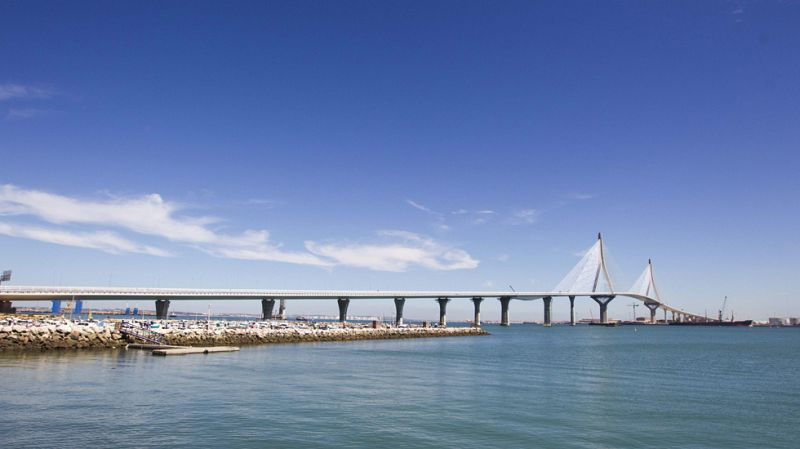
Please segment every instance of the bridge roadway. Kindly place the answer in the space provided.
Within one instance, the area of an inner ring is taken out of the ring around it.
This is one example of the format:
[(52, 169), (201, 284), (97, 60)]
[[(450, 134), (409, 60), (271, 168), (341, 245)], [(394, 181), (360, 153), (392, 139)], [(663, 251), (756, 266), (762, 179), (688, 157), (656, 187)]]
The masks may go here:
[(446, 304), (453, 298), (472, 299), (475, 307), (475, 323), (480, 323), (480, 304), (483, 299), (495, 297), (500, 299), (502, 310), (502, 323), (508, 325), (508, 304), (511, 299), (524, 300), (543, 300), (545, 308), (545, 325), (550, 324), (552, 297), (569, 297), (571, 309), (571, 323), (575, 324), (574, 297), (591, 297), (600, 305), (602, 322), (607, 322), (606, 308), (608, 303), (617, 296), (629, 297), (643, 302), (651, 311), (651, 321), (655, 321), (655, 311), (659, 309), (672, 314), (673, 318), (695, 320), (704, 318), (673, 307), (635, 292), (569, 292), (447, 291), (315, 290), (212, 289), (161, 288), (84, 287), (31, 286), (0, 286), (0, 301), (9, 305), (11, 301), (76, 300), (156, 300), (157, 317), (166, 318), (170, 300), (200, 300), (204, 299), (233, 300), (261, 299), (264, 319), (271, 318), (275, 300), (285, 299), (290, 300), (333, 299), (338, 301), (341, 321), (345, 320), (349, 299), (394, 299), (397, 311), (396, 323), (401, 324), (403, 306), (406, 298), (437, 299), (440, 307), (440, 324), (446, 325)]

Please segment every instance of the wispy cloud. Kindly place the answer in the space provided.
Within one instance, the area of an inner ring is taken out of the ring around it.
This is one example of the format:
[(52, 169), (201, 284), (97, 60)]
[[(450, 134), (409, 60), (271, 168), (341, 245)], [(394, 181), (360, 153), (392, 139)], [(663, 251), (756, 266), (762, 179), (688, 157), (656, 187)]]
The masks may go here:
[[(237, 233), (222, 232), (218, 229), (222, 220), (215, 217), (185, 215), (185, 206), (165, 200), (157, 194), (128, 197), (112, 197), (101, 200), (86, 200), (35, 190), (30, 190), (11, 185), (0, 186), (0, 216), (8, 217), (0, 228), (0, 234), (66, 245), (97, 249), (114, 253), (137, 253), (165, 256), (172, 255), (168, 251), (142, 244), (104, 228), (114, 228), (129, 233), (159, 238), (203, 251), (214, 256), (235, 259), (273, 261), (322, 267), (351, 266), (383, 271), (403, 271), (413, 264), (436, 270), (448, 270), (474, 268), (479, 263), (466, 252), (417, 234), (401, 231), (383, 231), (379, 235), (383, 241), (376, 243), (320, 243), (305, 241), (305, 251), (287, 251), (279, 244), (271, 243), (268, 230), (248, 230)], [(18, 216), (30, 216), (59, 227), (34, 227), (8, 222)], [(75, 226), (94, 228), (75, 230)]]
[(450, 212), (451, 215), (459, 216), (471, 223), (476, 225), (483, 224), (489, 221), (490, 217), (497, 213), (493, 210), (489, 209), (471, 210), (461, 208)]
[(410, 199), (406, 199), (406, 203), (415, 208), (422, 211), (427, 212), (425, 213), (438, 214), (429, 208), (425, 206)]
[(488, 209), (474, 210), (469, 210), (461, 208), (463, 209), (458, 209), (451, 212), (451, 214), (456, 215), (476, 214), (479, 215), (489, 215), (496, 214), (496, 211)]
[[(7, 84), (0, 84), (0, 102), (7, 101), (11, 102), (17, 100), (14, 104), (29, 102), (31, 100), (38, 100), (50, 98), (54, 94), (51, 90), (40, 87), (17, 84), (5, 83)], [(49, 110), (33, 107), (23, 106), (16, 106), (8, 109), (2, 118), (9, 121), (30, 119), (44, 115), (53, 112)]]
[(256, 244), (243, 247), (229, 246), (208, 247), (206, 248), (200, 247), (200, 249), (212, 255), (219, 257), (244, 260), (265, 261), (270, 261), (322, 267), (332, 267), (336, 265), (335, 261), (325, 260), (313, 254), (302, 252), (290, 252), (281, 250), (279, 245), (273, 245), (268, 242), (268, 235), (266, 235), (263, 243)]
[(734, 9), (730, 12), (735, 18), (735, 22), (740, 23), (744, 21), (746, 4), (745, 1), (736, 1)]
[[(0, 216), (27, 215), (36, 217), (50, 223), (64, 225), (68, 224), (91, 225), (120, 228), (130, 232), (162, 238), (170, 241), (189, 245), (216, 256), (243, 259), (266, 260), (322, 266), (332, 265), (310, 254), (283, 251), (276, 245), (270, 243), (268, 230), (249, 230), (236, 234), (221, 233), (211, 227), (221, 221), (214, 217), (191, 217), (181, 215), (182, 205), (165, 201), (157, 194), (120, 198), (113, 198), (103, 201), (83, 200), (36, 190), (27, 190), (6, 184), (0, 190)], [(138, 252), (123, 245), (116, 247), (117, 252)]]
[(114, 254), (131, 253), (138, 253), (164, 257), (172, 255), (167, 251), (147, 245), (141, 245), (108, 231), (80, 232), (24, 225), (0, 222), (0, 234), (8, 236), (28, 239), (62, 245), (95, 249)]
[(0, 190), (0, 215), (32, 215), (51, 223), (60, 224), (74, 223), (116, 226), (133, 232), (165, 238), (172, 241), (189, 243), (245, 246), (263, 242), (268, 235), (263, 231), (246, 231), (237, 235), (221, 234), (210, 229), (209, 225), (220, 221), (212, 217), (191, 217), (179, 216), (180, 205), (165, 201), (157, 194), (125, 198), (115, 198), (105, 201), (81, 200), (41, 191), (21, 189), (11, 185), (4, 185)]
[(333, 260), (336, 264), (357, 267), (369, 268), (374, 270), (398, 272), (406, 271), (411, 265), (415, 265), (434, 270), (451, 270), (476, 268), (479, 263), (466, 252), (460, 249), (445, 245), (425, 236), (410, 232), (394, 230), (380, 231), (379, 236), (393, 240), (395, 242), (366, 244), (356, 243), (330, 243), (324, 244), (308, 241), (305, 245), (310, 252), (322, 257)]
[(8, 110), (5, 116), (5, 120), (19, 120), (32, 118), (48, 114), (50, 111), (42, 109), (34, 108), (12, 108)]
[(51, 90), (39, 87), (8, 83), (4, 84), (0, 84), (0, 101), (5, 101), (15, 99), (44, 99), (49, 98), (54, 94)]
[(434, 217), (435, 221), (434, 227), (439, 231), (446, 232), (451, 230), (451, 228), (446, 222), (444, 214), (440, 212), (434, 210), (420, 203), (410, 199), (405, 199), (406, 203), (412, 207), (416, 209), (424, 212)]
[(536, 223), (540, 214), (536, 209), (522, 209), (514, 212), (510, 218), (509, 223), (513, 225), (528, 225)]
[(574, 192), (566, 194), (563, 197), (569, 200), (587, 200), (595, 198), (597, 195), (593, 193), (577, 192)]
[(239, 202), (239, 204), (247, 206), (255, 206), (271, 208), (278, 206), (280, 202), (276, 200), (264, 198), (250, 198)]

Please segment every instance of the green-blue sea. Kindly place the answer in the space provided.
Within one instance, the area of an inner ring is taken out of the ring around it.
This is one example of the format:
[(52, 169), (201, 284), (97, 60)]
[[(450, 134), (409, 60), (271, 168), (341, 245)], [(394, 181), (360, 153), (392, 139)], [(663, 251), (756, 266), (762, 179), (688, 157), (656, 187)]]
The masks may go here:
[(256, 346), (243, 348), (240, 352), (160, 358), (138, 350), (0, 353), (0, 448), (82, 448), (86, 447), (317, 448), (796, 448), (800, 447), (800, 328), (698, 328), (658, 326), (590, 327), (517, 325), (507, 328), (487, 326), (491, 336)]

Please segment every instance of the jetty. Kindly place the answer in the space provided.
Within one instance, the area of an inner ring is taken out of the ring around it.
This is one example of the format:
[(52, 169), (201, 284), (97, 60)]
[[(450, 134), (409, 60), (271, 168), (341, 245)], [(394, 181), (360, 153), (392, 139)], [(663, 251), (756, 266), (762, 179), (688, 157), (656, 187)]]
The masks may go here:
[[(220, 352), (213, 347), (237, 347), (245, 345), (334, 342), (368, 340), (420, 338), (489, 335), (486, 331), (479, 327), (398, 327), (349, 324), (342, 326), (331, 323), (244, 322), (222, 321), (202, 322), (209, 328), (197, 328), (196, 321), (187, 328), (187, 322), (176, 320), (162, 320), (160, 329), (146, 329), (150, 321), (142, 320), (119, 322), (87, 322), (52, 318), (38, 319), (22, 319), (10, 316), (0, 320), (0, 351), (72, 349), (99, 349), (124, 348), (149, 350), (198, 349), (200, 353)], [(174, 351), (163, 355), (177, 354), (182, 351)]]
[(222, 352), (230, 352), (239, 351), (240, 347), (230, 346), (222, 346), (200, 347), (148, 344), (131, 343), (126, 346), (127, 349), (151, 350), (152, 355), (159, 356), (177, 355), (200, 354), (206, 354)]
[(184, 355), (193, 354), (206, 354), (222, 352), (230, 352), (239, 351), (240, 347), (226, 346), (219, 346), (215, 347), (178, 347), (162, 349), (154, 349), (151, 353), (155, 356)]

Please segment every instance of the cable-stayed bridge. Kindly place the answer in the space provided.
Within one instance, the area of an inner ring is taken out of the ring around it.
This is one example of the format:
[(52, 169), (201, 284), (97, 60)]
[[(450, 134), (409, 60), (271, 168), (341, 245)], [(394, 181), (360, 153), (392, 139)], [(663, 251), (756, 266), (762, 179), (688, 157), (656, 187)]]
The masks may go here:
[(447, 325), (446, 306), (451, 299), (472, 299), (475, 308), (474, 323), (480, 325), (480, 306), (484, 298), (498, 298), (501, 305), (501, 324), (509, 325), (509, 307), (511, 300), (542, 300), (544, 305), (544, 325), (551, 325), (552, 298), (568, 298), (570, 303), (570, 324), (575, 324), (574, 300), (578, 297), (590, 297), (600, 306), (600, 322), (608, 323), (607, 306), (617, 296), (633, 298), (642, 302), (650, 311), (650, 321), (655, 323), (657, 310), (663, 310), (666, 322), (668, 312), (672, 313), (672, 320), (703, 320), (707, 318), (671, 306), (662, 300), (655, 282), (653, 263), (649, 261), (644, 270), (632, 287), (627, 290), (616, 290), (606, 262), (606, 251), (601, 234), (577, 264), (552, 291), (453, 291), (307, 290), (220, 289), (149, 288), (26, 286), (0, 286), (0, 312), (12, 310), (10, 301), (113, 300), (155, 300), (158, 319), (167, 319), (170, 300), (198, 300), (202, 299), (231, 300), (260, 299), (262, 304), (262, 319), (272, 319), (275, 300), (336, 299), (338, 304), (340, 321), (345, 322), (350, 299), (394, 299), (396, 310), (396, 324), (402, 324), (405, 300), (421, 298), (436, 299), (439, 305), (439, 325)]

